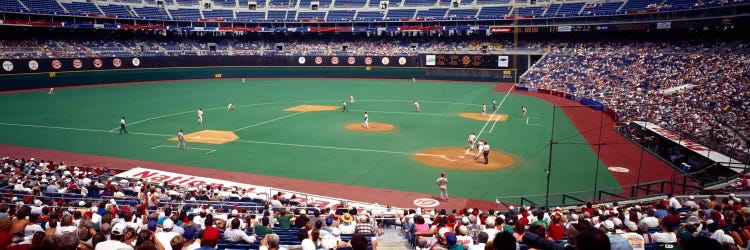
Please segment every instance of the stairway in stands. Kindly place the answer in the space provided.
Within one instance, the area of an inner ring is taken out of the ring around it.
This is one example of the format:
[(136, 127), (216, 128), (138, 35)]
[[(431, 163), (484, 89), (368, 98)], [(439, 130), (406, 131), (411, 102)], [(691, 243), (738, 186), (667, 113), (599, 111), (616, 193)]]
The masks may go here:
[(386, 233), (378, 237), (378, 250), (396, 250), (411, 249), (411, 248), (408, 242), (400, 231), (400, 229), (397, 225), (396, 227), (380, 228)]

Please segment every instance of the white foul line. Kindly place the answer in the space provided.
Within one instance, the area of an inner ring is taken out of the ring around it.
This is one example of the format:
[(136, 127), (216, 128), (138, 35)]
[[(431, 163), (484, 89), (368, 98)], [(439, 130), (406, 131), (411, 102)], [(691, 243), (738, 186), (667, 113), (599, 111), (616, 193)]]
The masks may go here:
[[(181, 112), (170, 114), (159, 116), (149, 118), (141, 120), (135, 122), (129, 123), (126, 125), (130, 126), (143, 122), (145, 122), (151, 120), (167, 117), (183, 114), (192, 112), (196, 112), (194, 111), (183, 111), (185, 112)], [(109, 131), (114, 131), (120, 128), (121, 127), (117, 127), (112, 129)]]
[(459, 161), (457, 160), (451, 159), (449, 158), (445, 155), (428, 154), (422, 153), (417, 153), (413, 155), (422, 156), (426, 156), (439, 157), (445, 160), (453, 162)]
[(305, 111), (301, 112), (295, 113), (292, 114), (280, 117), (270, 120), (254, 124), (248, 126), (233, 130), (235, 132), (240, 131), (245, 129), (250, 128), (264, 124), (278, 120), (305, 113), (307, 112)]
[[(301, 147), (312, 148), (327, 149), (340, 150), (364, 152), (384, 153), (406, 155), (422, 155), (438, 157), (443, 157), (444, 155), (425, 154), (393, 151), (377, 150), (370, 149), (348, 148), (329, 146), (284, 143), (259, 141), (243, 140), (236, 140), (233, 142), (273, 145), (284, 146)], [(6, 123), (0, 123), (0, 125), (10, 126), (31, 127), (38, 128), (55, 129), (68, 130), (92, 132), (109, 133), (118, 133), (105, 130), (87, 129), (73, 128), (49, 126), (37, 125)], [(132, 132), (131, 134), (164, 137), (174, 137), (174, 135), (170, 135), (146, 133)], [(219, 139), (217, 138), (203, 138), (206, 139)]]
[[(490, 117), (484, 125), (480, 131), (477, 135), (477, 138), (481, 138), (480, 137), (486, 128), (489, 123), (490, 122), (494, 119), (493, 118), (498, 110), (499, 110), (499, 108), (495, 110), (494, 110)], [(505, 96), (501, 101), (499, 105), (499, 107), (501, 107), (503, 103), (509, 95), (515, 85), (511, 86)], [(467, 153), (473, 148), (476, 143), (476, 141), (475, 141), (470, 148), (467, 149), (466, 152)], [(497, 122), (496, 120), (495, 123)]]
[[(509, 95), (511, 91), (512, 91), (515, 86), (515, 83), (508, 91), (505, 96), (501, 101), (498, 106), (498, 109), (496, 111), (500, 109), (502, 106), (504, 102)], [(489, 133), (491, 133), (494, 129), (494, 128), (497, 123), (497, 119), (493, 124), (491, 128), (488, 132)], [(481, 132), (480, 133), (481, 135)]]
[(534, 117), (527, 117), (526, 121), (526, 125), (538, 126), (542, 124), (530, 123), (529, 124), (530, 118), (533, 118), (538, 119)]
[[(64, 127), (49, 126), (37, 125), (19, 124), (11, 123), (0, 123), (0, 125), (12, 126), (27, 127), (41, 128), (54, 129), (68, 130), (79, 131), (95, 132), (112, 133), (117, 133), (119, 132), (113, 131), (93, 129), (74, 128)], [(128, 133), (130, 134), (155, 136), (169, 137), (172, 137), (172, 135), (157, 134), (145, 133), (136, 132)]]
[[(143, 122), (144, 122), (156, 119), (167, 117), (184, 114), (193, 112), (197, 112), (196, 110), (192, 110), (190, 111), (186, 111), (175, 113), (158, 116), (136, 121), (131, 123), (126, 124), (130, 126)], [(289, 101), (287, 102), (274, 102), (258, 103), (252, 104), (236, 105), (236, 107), (246, 107), (266, 105), (281, 104), (290, 103), (294, 103), (315, 102), (313, 101)], [(226, 107), (216, 107), (214, 108), (207, 108), (203, 110), (207, 110), (205, 111), (211, 110), (226, 109)], [(120, 128), (118, 127), (117, 127), (109, 131), (114, 131)], [(334, 101), (332, 100), (322, 100), (325, 101)]]
[[(192, 147), (190, 148), (184, 148), (187, 150), (197, 150), (210, 151), (204, 154), (209, 154), (214, 152), (218, 150), (212, 149), (196, 148), (192, 148)], [(159, 145), (155, 147), (150, 148), (153, 150), (153, 149), (162, 148), (177, 148), (174, 146), (163, 145)]]

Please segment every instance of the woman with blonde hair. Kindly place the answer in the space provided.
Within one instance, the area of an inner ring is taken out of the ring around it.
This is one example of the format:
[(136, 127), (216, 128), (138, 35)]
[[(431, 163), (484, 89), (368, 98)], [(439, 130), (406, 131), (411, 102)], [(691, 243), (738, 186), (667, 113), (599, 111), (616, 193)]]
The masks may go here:
[(96, 230), (92, 228), (92, 223), (91, 219), (87, 217), (83, 217), (80, 221), (79, 223), (78, 230), (78, 236), (80, 240), (81, 241), (91, 243), (92, 241), (93, 236), (97, 234)]
[(73, 232), (77, 230), (77, 228), (74, 224), (73, 221), (73, 217), (71, 214), (67, 213), (63, 215), (60, 225), (58, 228), (59, 234), (57, 233), (55, 234), (61, 235), (67, 232)]

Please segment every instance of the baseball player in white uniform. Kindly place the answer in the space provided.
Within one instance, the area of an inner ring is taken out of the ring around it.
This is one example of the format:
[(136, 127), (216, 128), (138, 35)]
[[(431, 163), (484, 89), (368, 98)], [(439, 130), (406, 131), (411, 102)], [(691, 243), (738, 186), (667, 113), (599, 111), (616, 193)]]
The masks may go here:
[(246, 80), (245, 78), (242, 78), (242, 82), (243, 84), (247, 81)]
[(347, 112), (350, 110), (348, 110), (346, 101), (342, 101), (342, 112)]
[(119, 132), (121, 135), (124, 131), (124, 133), (128, 133), (126, 129), (126, 122), (124, 116), (121, 119), (120, 124), (120, 128)]
[(183, 149), (187, 149), (186, 144), (183, 133), (183, 131), (184, 130), (180, 129), (177, 135), (178, 142), (177, 149), (178, 150)]
[(491, 102), (493, 106), (493, 110), (494, 112), (497, 108), (497, 103), (495, 99), (492, 99)]
[(413, 76), (412, 81), (414, 85), (416, 82), (416, 80)]
[(413, 103), (415, 107), (417, 112), (421, 112), (420, 104), (415, 100), (414, 99)]
[(447, 188), (448, 180), (443, 172), (441, 172), (441, 176), (436, 180), (436, 184), (437, 184), (440, 190), (440, 196), (441, 200), (443, 200), (447, 201), (448, 199), (448, 195)]
[(355, 101), (353, 95), (351, 95), (349, 96), (350, 102), (350, 103), (354, 103)]
[(198, 123), (199, 125), (202, 124), (203, 120), (203, 112), (202, 108), (199, 108), (198, 113), (197, 111), (198, 119)]
[(482, 115), (484, 115), (486, 114), (486, 104), (483, 103), (482, 106), (482, 113), (481, 111)]
[(527, 116), (527, 108), (526, 110), (525, 106), (522, 105), (521, 107), (522, 115), (522, 119), (525, 120), (526, 120)]
[(53, 95), (54, 96), (55, 95), (54, 90), (54, 88), (50, 88), (48, 94), (49, 95)]
[(369, 117), (367, 112), (365, 112), (364, 115), (364, 122), (363, 127), (365, 128), (369, 128), (369, 123), (368, 125)]
[(231, 102), (228, 106), (228, 110), (231, 111), (235, 110), (234, 109), (234, 104), (232, 103)]
[(470, 136), (469, 134), (468, 141), (467, 139), (469, 145), (468, 149), (471, 150), (474, 145), (474, 144), (476, 140), (476, 134), (474, 131)]
[(478, 149), (477, 153), (474, 158), (476, 160), (482, 155), (484, 148), (484, 140), (479, 140), (481, 141), (477, 142), (477, 149)]

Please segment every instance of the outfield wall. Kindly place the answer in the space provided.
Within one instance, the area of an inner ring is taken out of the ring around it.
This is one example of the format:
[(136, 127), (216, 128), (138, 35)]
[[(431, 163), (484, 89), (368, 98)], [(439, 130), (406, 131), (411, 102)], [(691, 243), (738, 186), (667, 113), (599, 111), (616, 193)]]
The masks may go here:
[[(486, 65), (462, 65), (458, 66), (444, 65), (422, 66), (425, 55), (418, 56), (274, 56), (181, 56), (147, 57), (30, 59), (3, 59), (0, 74), (0, 91), (82, 85), (167, 80), (221, 78), (355, 78), (390, 78), (477, 81), (502, 82), (514, 82), (518, 75), (513, 64), (500, 68), (490, 68)], [(466, 59), (494, 58), (496, 66), (497, 56), (492, 55), (476, 56)], [(517, 64), (522, 67), (521, 73), (526, 69), (527, 59)]]

